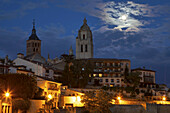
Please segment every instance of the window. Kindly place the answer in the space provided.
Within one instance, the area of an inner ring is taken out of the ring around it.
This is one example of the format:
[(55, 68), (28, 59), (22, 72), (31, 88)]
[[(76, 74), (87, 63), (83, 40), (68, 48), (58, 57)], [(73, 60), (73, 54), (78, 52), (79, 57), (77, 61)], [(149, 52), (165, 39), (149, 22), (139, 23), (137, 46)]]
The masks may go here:
[(100, 79), (100, 82), (103, 82), (103, 79)]
[(83, 41), (85, 38), (85, 34), (83, 34)]
[(120, 82), (118, 78), (117, 81), (118, 84)]
[(32, 43), (32, 47), (34, 47), (34, 43)]
[(85, 45), (85, 52), (87, 52), (87, 45)]
[(49, 70), (46, 70), (46, 73), (49, 73)]
[(102, 74), (99, 74), (99, 77), (102, 77)]
[(111, 79), (111, 82), (114, 82), (114, 79)]
[(35, 52), (35, 48), (34, 47), (33, 52)]
[(108, 82), (108, 79), (105, 79), (105, 82)]
[(81, 52), (83, 52), (83, 45), (81, 45)]
[(37, 45), (37, 43), (35, 43), (35, 48)]

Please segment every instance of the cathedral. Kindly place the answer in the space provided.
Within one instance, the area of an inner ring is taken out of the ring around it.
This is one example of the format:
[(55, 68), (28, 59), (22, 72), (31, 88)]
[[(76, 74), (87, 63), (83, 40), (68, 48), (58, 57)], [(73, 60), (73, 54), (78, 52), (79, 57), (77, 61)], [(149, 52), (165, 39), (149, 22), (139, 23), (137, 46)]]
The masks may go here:
[[(92, 32), (87, 24), (87, 21), (84, 17), (83, 24), (80, 28), (78, 32), (78, 36), (76, 38), (76, 59), (84, 59), (93, 58), (93, 41)], [(33, 27), (32, 32), (27, 41), (26, 50), (26, 56), (24, 58), (31, 61), (38, 62), (44, 64), (54, 64), (61, 61), (60, 60), (56, 57), (55, 59), (50, 59), (50, 58), (49, 54), (48, 57), (47, 61), (42, 55), (41, 57), (41, 41), (37, 35), (36, 32), (35, 26), (35, 22), (33, 19)], [(69, 50), (69, 55), (73, 55), (73, 52), (72, 45)]]

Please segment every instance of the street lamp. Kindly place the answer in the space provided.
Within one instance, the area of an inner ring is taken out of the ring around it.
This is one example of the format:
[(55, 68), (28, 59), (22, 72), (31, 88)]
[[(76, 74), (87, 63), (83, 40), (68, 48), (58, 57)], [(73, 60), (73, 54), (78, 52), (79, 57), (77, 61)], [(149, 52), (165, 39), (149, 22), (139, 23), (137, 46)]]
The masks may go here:
[(164, 101), (166, 101), (166, 97), (164, 95), (162, 99)]
[(7, 92), (5, 94), (6, 99), (7, 98), (11, 95)]
[(116, 98), (119, 100), (121, 100), (121, 97), (119, 96)]
[(52, 95), (50, 93), (48, 96), (49, 101), (50, 100), (52, 99)]

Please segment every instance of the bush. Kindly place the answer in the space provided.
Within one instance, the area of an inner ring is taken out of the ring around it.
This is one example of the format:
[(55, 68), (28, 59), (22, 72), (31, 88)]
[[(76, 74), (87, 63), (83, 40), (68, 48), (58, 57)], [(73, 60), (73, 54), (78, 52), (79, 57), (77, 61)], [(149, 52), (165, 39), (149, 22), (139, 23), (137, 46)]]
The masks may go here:
[(30, 107), (30, 101), (29, 100), (17, 99), (18, 100), (15, 99), (13, 100), (12, 101), (12, 107), (13, 111), (18, 111), (19, 109), (25, 111), (27, 111)]

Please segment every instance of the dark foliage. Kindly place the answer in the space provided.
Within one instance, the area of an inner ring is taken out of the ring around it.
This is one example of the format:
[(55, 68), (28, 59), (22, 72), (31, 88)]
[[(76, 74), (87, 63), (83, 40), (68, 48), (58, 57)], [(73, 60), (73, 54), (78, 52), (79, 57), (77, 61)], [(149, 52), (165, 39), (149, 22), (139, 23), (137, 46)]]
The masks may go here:
[(5, 88), (1, 90), (7, 91), (7, 89), (11, 92), (12, 96), (12, 97), (17, 98), (21, 98), (26, 99), (34, 97), (35, 92), (36, 94), (37, 88), (37, 83), (34, 77), (32, 76), (27, 75), (23, 74), (2, 74), (4, 75), (0, 75), (0, 83), (4, 83), (0, 85), (4, 86), (0, 88)]

